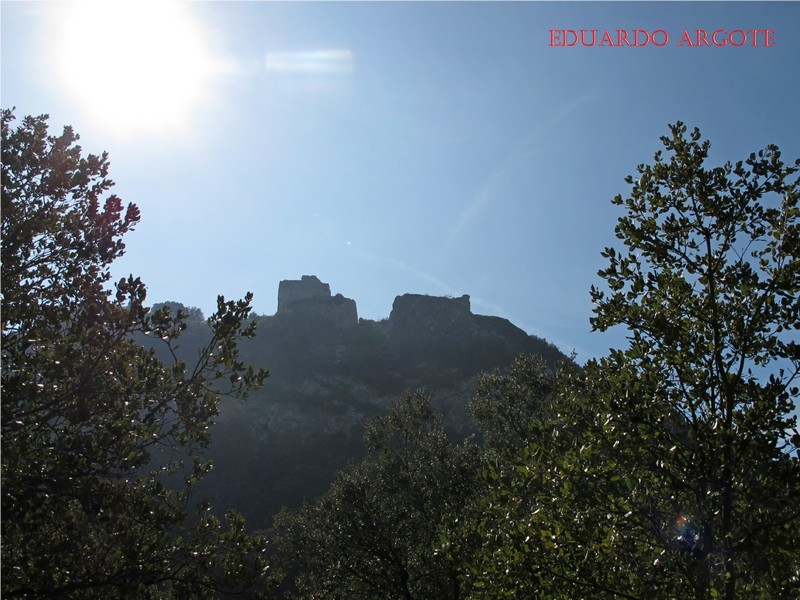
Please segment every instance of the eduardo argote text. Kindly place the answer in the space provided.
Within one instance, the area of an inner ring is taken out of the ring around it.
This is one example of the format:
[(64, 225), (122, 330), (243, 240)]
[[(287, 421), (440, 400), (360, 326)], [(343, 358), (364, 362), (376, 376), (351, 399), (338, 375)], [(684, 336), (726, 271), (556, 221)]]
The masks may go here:
[[(640, 29), (625, 30), (571, 29), (549, 29), (549, 46), (558, 47), (573, 47), (578, 46), (595, 47), (640, 47), (651, 46), (662, 47), (670, 44), (670, 33), (663, 29), (650, 30)], [(775, 29), (718, 29), (714, 30), (700, 29), (690, 30), (686, 28), (675, 40), (674, 45), (682, 47), (723, 47), (727, 46), (740, 47), (775, 47)]]

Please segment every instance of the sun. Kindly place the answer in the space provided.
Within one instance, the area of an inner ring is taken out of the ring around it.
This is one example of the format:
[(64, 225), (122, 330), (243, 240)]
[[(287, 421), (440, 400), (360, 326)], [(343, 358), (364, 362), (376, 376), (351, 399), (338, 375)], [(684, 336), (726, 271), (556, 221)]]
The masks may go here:
[(65, 11), (59, 15), (53, 46), (54, 56), (60, 83), (72, 100), (78, 103), (96, 125), (113, 135), (128, 137), (145, 136), (172, 136), (181, 134), (190, 126), (192, 114), (209, 98), (212, 80), (221, 70), (221, 64), (212, 57), (203, 31), (188, 10), (188, 4), (173, 2), (78, 2), (63, 5)]

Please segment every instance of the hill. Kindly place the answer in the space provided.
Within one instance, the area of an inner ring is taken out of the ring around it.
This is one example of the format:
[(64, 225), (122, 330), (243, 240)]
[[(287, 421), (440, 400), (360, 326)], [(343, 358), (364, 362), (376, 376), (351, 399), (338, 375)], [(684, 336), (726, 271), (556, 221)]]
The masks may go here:
[[(566, 356), (542, 338), (529, 335), (503, 318), (472, 314), (469, 295), (454, 298), (407, 294), (396, 297), (389, 318), (377, 321), (358, 318), (356, 302), (339, 294), (331, 295), (329, 285), (310, 275), (279, 283), (278, 310), (274, 316), (258, 317), (258, 337), (242, 344), (243, 360), (271, 370), (266, 385), (247, 401), (224, 401), (214, 432), (209, 455), (215, 466), (197, 490), (217, 507), (234, 507), (243, 513), (252, 527), (269, 528), (273, 514), (284, 506), (297, 506), (323, 492), (341, 467), (363, 457), (362, 432), (365, 418), (382, 411), (406, 389), (426, 389), (443, 415), (449, 431), (456, 438), (472, 433), (463, 407), (470, 398), (476, 378), (481, 372), (506, 368), (519, 353), (541, 354), (551, 366)], [(202, 343), (204, 323), (200, 311), (183, 307), (191, 316), (183, 347), (185, 352)]]

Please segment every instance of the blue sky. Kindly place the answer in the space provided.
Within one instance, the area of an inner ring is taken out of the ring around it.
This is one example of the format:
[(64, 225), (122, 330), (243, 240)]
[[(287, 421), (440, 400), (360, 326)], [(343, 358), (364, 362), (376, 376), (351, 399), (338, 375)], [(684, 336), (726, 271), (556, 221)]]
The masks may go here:
[[(218, 293), (234, 298), (253, 290), (255, 311), (270, 315), (276, 310), (278, 281), (312, 273), (357, 302), (361, 318), (387, 318), (395, 296), (405, 292), (472, 297), (473, 313), (502, 316), (585, 360), (621, 343), (619, 334), (590, 333), (589, 285), (600, 283), (601, 249), (617, 243), (612, 230), (620, 213), (609, 200), (628, 189), (623, 178), (652, 157), (668, 124), (681, 119), (713, 141), (713, 160), (738, 160), (772, 142), (790, 159), (800, 156), (797, 62), (800, 57), (800, 3), (521, 3), (324, 3), (206, 2), (182, 6), (179, 21), (195, 37), (182, 38), (168, 26), (162, 59), (191, 48), (190, 57), (178, 57), (168, 77), (178, 81), (201, 54), (203, 70), (198, 94), (174, 105), (169, 81), (145, 86), (155, 67), (137, 75), (149, 96), (101, 121), (99, 107), (115, 109), (123, 100), (108, 77), (117, 70), (113, 46), (120, 38), (143, 61), (169, 18), (148, 2), (136, 5), (144, 20), (127, 32), (113, 30), (82, 55), (68, 53), (66, 45), (92, 37), (75, 29), (62, 35), (69, 4), (2, 2), (2, 106), (16, 106), (17, 115), (50, 113), (52, 126), (74, 125), (87, 152), (109, 151), (117, 195), (140, 206), (143, 221), (127, 239), (127, 255), (114, 266), (115, 277), (135, 273), (148, 284), (151, 301), (176, 300), (211, 311)], [(549, 29), (667, 30), (671, 40), (665, 47), (549, 47)], [(683, 29), (775, 29), (774, 47), (677, 47)], [(69, 87), (85, 75), (84, 95)]]

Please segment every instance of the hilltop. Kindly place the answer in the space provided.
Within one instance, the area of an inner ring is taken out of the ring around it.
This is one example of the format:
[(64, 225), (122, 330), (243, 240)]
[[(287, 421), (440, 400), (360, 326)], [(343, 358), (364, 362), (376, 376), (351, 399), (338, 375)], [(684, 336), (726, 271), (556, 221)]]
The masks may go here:
[[(233, 507), (244, 513), (252, 527), (269, 527), (272, 515), (283, 506), (295, 506), (325, 491), (337, 470), (363, 456), (362, 434), (365, 418), (381, 412), (406, 389), (422, 389), (430, 393), (452, 436), (458, 438), (472, 433), (464, 409), (479, 373), (507, 367), (519, 353), (541, 354), (551, 366), (566, 356), (555, 346), (520, 329), (504, 318), (472, 314), (469, 295), (454, 298), (405, 293), (395, 298), (388, 318), (376, 321), (358, 318), (356, 301), (339, 294), (331, 294), (330, 285), (309, 274), (297, 280), (280, 281), (276, 315), (258, 317), (258, 336), (242, 345), (243, 360), (271, 370), (266, 385), (246, 401), (223, 401), (209, 456), (216, 466), (197, 489), (217, 506)], [(183, 307), (191, 316), (184, 351), (201, 342), (204, 325), (200, 311)]]

